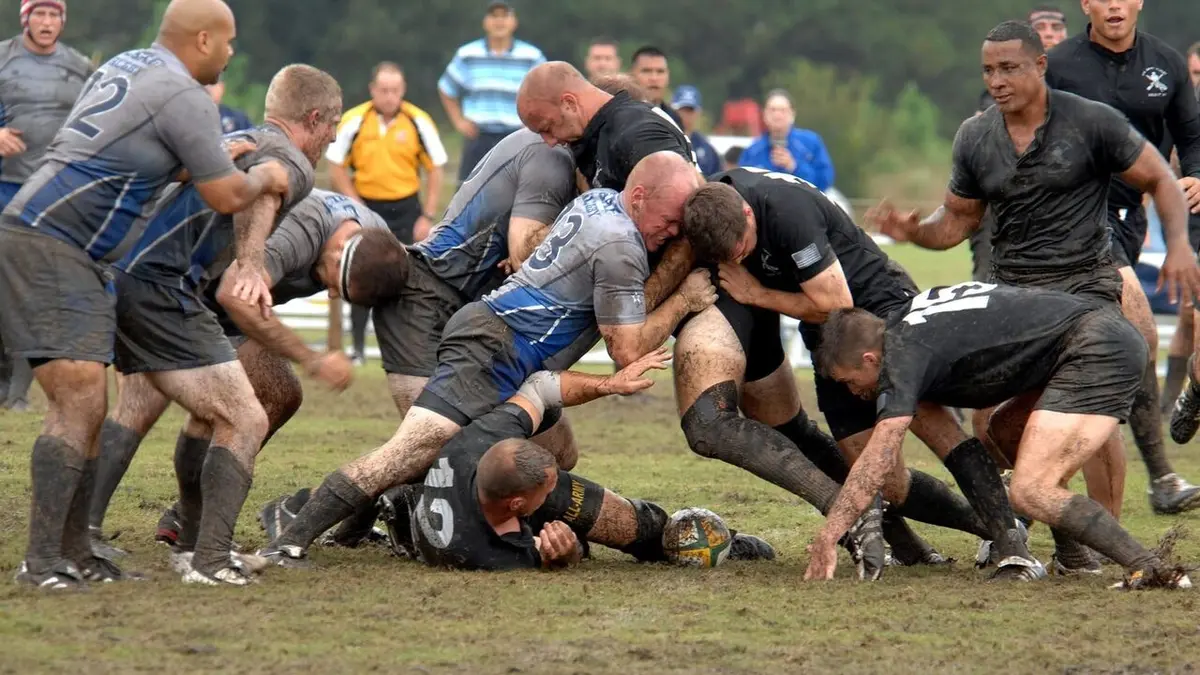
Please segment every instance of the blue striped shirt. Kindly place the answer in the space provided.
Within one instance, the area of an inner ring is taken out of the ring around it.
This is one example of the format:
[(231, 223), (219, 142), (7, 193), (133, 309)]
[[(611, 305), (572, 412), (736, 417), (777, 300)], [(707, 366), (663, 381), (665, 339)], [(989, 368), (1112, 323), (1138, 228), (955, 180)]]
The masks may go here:
[(547, 61), (539, 48), (520, 40), (514, 40), (512, 47), (506, 52), (497, 54), (489, 51), (486, 39), (479, 39), (466, 44), (459, 48), (438, 82), (439, 90), (446, 96), (460, 100), (464, 117), (475, 124), (484, 132), (503, 132), (520, 128), (522, 124), (517, 114), (516, 97), (523, 78), (533, 67)]

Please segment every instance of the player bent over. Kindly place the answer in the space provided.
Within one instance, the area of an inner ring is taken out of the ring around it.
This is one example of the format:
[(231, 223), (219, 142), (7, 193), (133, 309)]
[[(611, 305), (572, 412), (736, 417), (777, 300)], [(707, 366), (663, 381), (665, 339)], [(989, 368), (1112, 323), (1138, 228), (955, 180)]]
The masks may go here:
[(649, 273), (647, 254), (678, 233), (684, 202), (699, 181), (693, 167), (675, 153), (652, 153), (636, 167), (625, 191), (592, 190), (579, 197), (560, 215), (547, 238), (505, 284), (479, 302), (467, 305), (446, 324), (436, 371), (389, 443), (328, 476), (284, 532), (262, 552), (282, 564), (303, 557), (305, 548), (330, 527), (371, 504), (386, 488), (420, 479), (430, 468), (440, 448), (466, 425), (507, 400), (536, 370), (568, 368), (603, 337), (613, 359), (623, 367), (660, 346), (686, 315), (709, 306), (716, 294), (706, 277), (696, 274), (660, 304), (645, 294)]
[[(409, 268), (407, 254), (380, 216), (343, 195), (316, 189), (291, 211), (268, 239), (265, 248), (266, 281), (276, 305), (327, 290), (331, 298), (350, 298), (367, 305), (392, 299), (403, 289)], [(308, 374), (341, 392), (350, 384), (353, 372), (348, 359), (340, 352), (314, 352), (306, 346), (303, 338), (285, 326), (274, 312), (264, 316), (257, 304), (247, 303), (231, 292), (237, 269), (237, 263), (209, 284), (204, 294), (205, 309), (213, 312), (232, 345), (269, 422), (264, 444), (298, 411), (304, 396), (291, 362), (303, 367)], [(112, 555), (123, 553), (102, 539), (101, 530), (107, 507), (142, 440), (170, 403), (143, 372), (118, 377), (118, 401), (101, 432), (101, 452), (89, 521), (94, 547)], [(176, 467), (183, 483), (194, 487), (211, 438), (212, 428), (197, 419), (189, 419), (176, 442)], [(179, 503), (174, 504), (159, 521), (155, 539), (176, 546), (181, 530)]]
[[(920, 402), (982, 409), (1031, 392), (1040, 392), (1021, 434), (1011, 485), (1013, 507), (1111, 558), (1130, 572), (1122, 587), (1190, 587), (1190, 580), (1135, 541), (1100, 503), (1061, 487), (1107, 440), (1129, 416), (1147, 362), (1145, 341), (1114, 305), (1103, 305), (1062, 292), (973, 283), (931, 289), (914, 298), (907, 311), (885, 320), (857, 309), (835, 312), (823, 328), (823, 345), (817, 355), (818, 368), (861, 395), (876, 398), (880, 416), (867, 446), (855, 465), (825, 525), (810, 547), (812, 557), (805, 578), (831, 579), (837, 562), (834, 543), (882, 487), (887, 496), (904, 470), (900, 447)], [(1018, 579), (1033, 579), (1046, 574), (1041, 565), (1006, 557), (999, 567), (1019, 570)]]

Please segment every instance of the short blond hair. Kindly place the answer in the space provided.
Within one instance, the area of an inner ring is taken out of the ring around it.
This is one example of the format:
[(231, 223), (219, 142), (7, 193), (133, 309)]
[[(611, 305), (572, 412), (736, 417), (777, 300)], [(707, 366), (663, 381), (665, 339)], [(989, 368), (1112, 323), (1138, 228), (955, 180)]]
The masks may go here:
[(302, 122), (314, 110), (318, 111), (320, 119), (327, 120), (337, 114), (342, 108), (342, 92), (340, 86), (332, 76), (321, 70), (305, 64), (293, 64), (283, 67), (272, 79), (265, 98), (265, 115), (291, 122)]

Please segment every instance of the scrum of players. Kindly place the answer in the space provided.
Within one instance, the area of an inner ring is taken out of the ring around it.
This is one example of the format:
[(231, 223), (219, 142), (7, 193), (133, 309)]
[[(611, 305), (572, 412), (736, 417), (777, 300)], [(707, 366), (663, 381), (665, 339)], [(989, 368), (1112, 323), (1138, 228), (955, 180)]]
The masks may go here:
[[(1169, 239), (1162, 279), (1181, 297), (1200, 297), (1200, 270), (1186, 240), (1186, 217), (1200, 197), (1180, 188), (1158, 148), (1111, 107), (1046, 86), (1047, 56), (1036, 31), (1026, 22), (1004, 22), (988, 34), (981, 49), (984, 78), (995, 104), (960, 127), (945, 204), (926, 219), (880, 204), (867, 217), (896, 240), (943, 250), (969, 238), (990, 210), (993, 254), (991, 279), (922, 290), (848, 216), (811, 185), (789, 175), (738, 168), (702, 179), (689, 143), (675, 123), (611, 78), (598, 87), (565, 62), (542, 63), (527, 74), (517, 98), (523, 124), (474, 167), (427, 240), (406, 248), (360, 203), (313, 187), (315, 163), (333, 138), (342, 107), (341, 89), (328, 74), (307, 65), (287, 65), (270, 82), (263, 126), (221, 138), (215, 106), (200, 85), (214, 82), (230, 58), (235, 19), (222, 0), (172, 0), (154, 46), (121, 54), (96, 69), (38, 168), (3, 213), (0, 225), (0, 330), (13, 355), (31, 360), (50, 407), (33, 449), (30, 541), (16, 581), (50, 590), (139, 578), (113, 561), (124, 553), (103, 536), (104, 513), (140, 442), (172, 401), (189, 412), (174, 452), (179, 499), (160, 520), (155, 538), (169, 545), (171, 566), (186, 583), (247, 586), (268, 567), (305, 567), (314, 544), (353, 546), (378, 535), (381, 519), (394, 552), (436, 566), (487, 570), (570, 567), (600, 543), (646, 562), (678, 560), (677, 521), (658, 503), (622, 496), (571, 472), (579, 455), (564, 409), (603, 397), (641, 392), (672, 359), (681, 430), (694, 453), (735, 465), (802, 498), (826, 518), (810, 545), (806, 579), (832, 579), (843, 546), (862, 580), (878, 580), (888, 565), (940, 565), (948, 560), (909, 527), (909, 519), (971, 533), (982, 541), (976, 563), (998, 581), (1097, 573), (1104, 558), (1126, 570), (1118, 588), (1191, 587), (1185, 572), (1136, 541), (1120, 524), (1124, 453), (1119, 426), (1158, 402), (1147, 340), (1132, 321), (1110, 242), (1109, 189), (1112, 180), (1153, 197)], [(251, 485), (257, 453), (299, 409), (303, 396), (295, 367), (340, 392), (353, 374), (344, 354), (314, 352), (272, 312), (272, 304), (321, 292), (373, 308), (388, 384), (402, 421), (389, 441), (331, 472), (317, 487), (273, 500), (258, 512), (269, 543), (254, 554), (237, 550), (232, 533)], [(1200, 491), (1171, 472), (1158, 441), (1136, 434), (1151, 474), (1155, 511), (1172, 514), (1200, 505)], [(829, 434), (804, 409), (780, 336), (780, 315), (795, 317), (816, 365), (815, 395)], [(904, 465), (900, 449), (909, 430), (942, 461), (961, 490)], [(745, 532), (727, 531), (729, 559), (774, 559), (771, 544)], [(570, 370), (601, 339), (618, 370), (603, 377)], [(1056, 548), (1049, 570), (1026, 547), (1034, 520), (1051, 528)], [(1171, 128), (1186, 170), (1195, 172), (1200, 130)], [(966, 434), (950, 408), (976, 409), (975, 435)], [(106, 367), (119, 373), (117, 401), (107, 404)], [(1090, 497), (1061, 487), (1082, 469)]]

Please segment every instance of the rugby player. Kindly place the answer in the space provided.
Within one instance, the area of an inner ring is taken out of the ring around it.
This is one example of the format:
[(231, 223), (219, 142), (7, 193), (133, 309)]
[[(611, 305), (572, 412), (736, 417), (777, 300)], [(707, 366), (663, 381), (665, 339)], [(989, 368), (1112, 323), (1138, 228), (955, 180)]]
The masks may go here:
[[(776, 484), (792, 481), (816, 496), (808, 500), (826, 514), (839, 488), (833, 478), (842, 480), (868, 440), (874, 421), (874, 406), (818, 372), (815, 381), (818, 402), (834, 438), (822, 433), (802, 409), (791, 367), (780, 341), (779, 315), (784, 313), (801, 321), (800, 333), (809, 351), (820, 347), (820, 324), (835, 309), (858, 307), (884, 318), (896, 312), (917, 293), (912, 280), (874, 242), (816, 188), (788, 174), (741, 168), (719, 174), (690, 198), (685, 208), (685, 232), (700, 260), (742, 260), (718, 266), (722, 291), (715, 306), (688, 321), (678, 335), (676, 385), (683, 430), (694, 452), (728, 461)], [(922, 414), (914, 431), (942, 459), (976, 507), (951, 491), (945, 483), (919, 471), (912, 472), (903, 489), (890, 499), (890, 513), (1000, 541), (1006, 555), (1033, 561), (1020, 536), (1012, 532), (1015, 523), (995, 467), (981, 442), (967, 437), (947, 411), (933, 406)], [(919, 551), (902, 551), (900, 557), (919, 560), (926, 555)], [(798, 448), (817, 466), (807, 465), (795, 458)], [(739, 403), (753, 420), (738, 417)]]
[[(552, 453), (527, 440), (541, 423), (545, 412), (611, 395), (627, 395), (652, 387), (653, 381), (643, 375), (649, 368), (664, 369), (670, 353), (665, 348), (654, 351), (611, 376), (601, 377), (568, 371), (535, 373), (510, 400), (471, 423), (443, 447), (422, 486), (406, 485), (387, 490), (379, 499), (394, 551), (432, 565), (464, 569), (556, 568), (579, 561), (582, 541), (604, 544), (647, 562), (665, 561), (663, 529), (668, 519), (665, 510), (650, 501), (628, 500), (588, 480), (563, 470)], [(734, 533), (729, 559), (773, 559), (774, 549), (757, 537)]]
[[(1165, 229), (1173, 238), (1159, 278), (1176, 295), (1193, 298), (1200, 289), (1200, 268), (1186, 246), (1187, 203), (1162, 155), (1111, 107), (1045, 86), (1046, 59), (1040, 39), (1027, 23), (1011, 21), (1000, 24), (987, 35), (982, 48), (984, 79), (997, 105), (963, 123), (955, 139), (952, 173), (944, 205), (922, 222), (915, 211), (902, 215), (885, 202), (867, 214), (888, 237), (936, 250), (948, 249), (965, 240), (979, 225), (986, 207), (995, 216), (993, 278), (998, 283), (1066, 291), (1106, 304), (1120, 304), (1122, 281), (1111, 256), (1106, 210), (1109, 183), (1114, 176), (1152, 195)], [(1087, 477), (1092, 496), (1119, 515), (1123, 486), (1122, 475)], [(1155, 489), (1168, 509), (1180, 509), (1196, 497), (1192, 487), (1179, 492), (1175, 475), (1158, 479)], [(1069, 551), (1066, 536), (1059, 536), (1056, 557), (1070, 569), (1096, 569), (1096, 563), (1082, 550)], [(1112, 471), (1123, 472), (1123, 443), (1120, 434), (1114, 432), (1104, 454)]]
[[(1136, 27), (1143, 0), (1083, 0), (1082, 7), (1090, 21), (1085, 30), (1066, 40), (1048, 53), (1045, 76), (1048, 87), (1114, 106), (1149, 143), (1169, 158), (1172, 144), (1178, 149), (1183, 178), (1178, 185), (1186, 192), (1192, 211), (1200, 212), (1200, 109), (1189, 85), (1188, 67), (1182, 55), (1163, 41)], [(1111, 253), (1122, 279), (1121, 305), (1126, 316), (1141, 331), (1148, 344), (1149, 365), (1144, 376), (1145, 380), (1128, 422), (1151, 479), (1150, 502), (1154, 513), (1176, 513), (1200, 506), (1200, 487), (1192, 486), (1175, 473), (1165, 453), (1157, 372), (1158, 331), (1147, 298), (1134, 271), (1147, 233), (1147, 218), (1142, 204), (1143, 190), (1116, 176), (1109, 186), (1106, 216), (1112, 239)], [(1169, 254), (1196, 256), (1188, 241), (1186, 216), (1181, 220), (1161, 220)], [(1179, 423), (1193, 419), (1200, 426), (1200, 403), (1191, 408), (1185, 404)], [(1195, 433), (1182, 433), (1178, 422), (1171, 429), (1178, 442), (1186, 442)]]
[(831, 579), (836, 566), (835, 542), (881, 488), (890, 496), (903, 488), (904, 466), (900, 452), (903, 439), (921, 403), (981, 408), (1003, 404), (991, 421), (1022, 430), (1007, 450), (1016, 458), (1010, 493), (1015, 508), (1116, 561), (1128, 571), (1122, 588), (1191, 587), (1187, 577), (1136, 542), (1100, 503), (1065, 489), (1062, 484), (1096, 454), (1129, 415), (1146, 365), (1145, 341), (1113, 305), (1062, 292), (969, 282), (925, 291), (887, 320), (860, 309), (835, 311), (823, 328), (822, 344), (817, 353), (817, 368), (858, 394), (877, 400), (878, 419), (870, 438), (819, 534), (813, 539), (806, 579)]
[(217, 212), (235, 213), (251, 205), (262, 195), (286, 192), (287, 176), (280, 166), (267, 164), (247, 172), (238, 171), (221, 143), (218, 110), (202, 85), (216, 82), (232, 53), (235, 24), (231, 10), (221, 0), (174, 0), (166, 7), (155, 45), (115, 56), (94, 73), (40, 165), (5, 209), (0, 229), (0, 322), (4, 344), (14, 357), (29, 359), (50, 403), (42, 433), (33, 446), (30, 542), (16, 581), (48, 589), (78, 588), (87, 580), (114, 580), (122, 576), (116, 565), (93, 555), (88, 539), (87, 512), (94, 480), (99, 431), (107, 409), (106, 365), (111, 361), (117, 316), (107, 265), (139, 251), (150, 210), (163, 188), (186, 171), (199, 197)]
[[(251, 141), (257, 148), (237, 161), (247, 166), (275, 163), (285, 168), (289, 186), (283, 195), (262, 196), (245, 212), (228, 217), (206, 207), (191, 184), (178, 184), (159, 202), (140, 243), (141, 249), (116, 262), (118, 332), (116, 367), (123, 375), (141, 374), (156, 389), (188, 411), (193, 420), (191, 437), (211, 436), (211, 445), (192, 444), (176, 455), (176, 471), (180, 484), (180, 532), (176, 551), (195, 553), (190, 560), (179, 554), (173, 560), (185, 583), (248, 585), (250, 578), (246, 568), (230, 557), (233, 527), (250, 487), (255, 459), (270, 423), (236, 354), (214, 314), (204, 309), (201, 291), (206, 281), (225, 271), (223, 282), (233, 286), (228, 292), (269, 316), (271, 301), (265, 258), (265, 241), (282, 218), (312, 191), (315, 166), (335, 134), (342, 107), (341, 89), (331, 76), (311, 66), (293, 64), (281, 69), (270, 83), (265, 100), (265, 125), (230, 137)], [(226, 272), (225, 268), (236, 257), (237, 264)]]
[[(0, 202), (0, 209), (7, 205), (26, 179), (33, 173), (57, 132), (62, 126), (94, 68), (86, 56), (59, 41), (66, 19), (66, 3), (62, 0), (22, 0), (20, 7), (21, 34), (0, 43)], [(26, 359), (10, 359), (0, 341), (0, 406), (20, 411), (28, 408), (26, 396), (34, 375)]]
[[(380, 215), (343, 195), (316, 189), (290, 212), (266, 242), (265, 263), (273, 301), (277, 304), (327, 291), (331, 299), (350, 297), (368, 306), (397, 294), (409, 270), (406, 252)], [(284, 325), (275, 313), (264, 316), (257, 306), (246, 303), (231, 292), (233, 275), (229, 270), (208, 284), (204, 294), (205, 308), (216, 314), (224, 333), (231, 343), (269, 422), (263, 445), (297, 412), (303, 400), (303, 390), (289, 361), (337, 392), (346, 389), (354, 373), (348, 358), (341, 351), (317, 352), (307, 347), (302, 337)], [(121, 554), (101, 536), (105, 511), (141, 442), (171, 402), (143, 374), (137, 373), (118, 378), (118, 400), (100, 433), (101, 450), (89, 520), (94, 546), (110, 554)], [(185, 482), (194, 483), (211, 440), (212, 428), (198, 419), (189, 419), (175, 445)], [(175, 545), (180, 533), (179, 503), (167, 510), (157, 526), (156, 539)]]
[(372, 503), (382, 491), (394, 485), (418, 480), (429, 468), (443, 444), (466, 425), (508, 399), (531, 373), (544, 369), (566, 369), (586, 353), (601, 336), (613, 360), (623, 367), (660, 346), (686, 314), (706, 308), (715, 298), (715, 291), (705, 273), (696, 273), (668, 298), (651, 296), (644, 287), (649, 274), (647, 251), (656, 251), (666, 239), (677, 234), (685, 200), (699, 182), (694, 167), (676, 153), (662, 152), (648, 156), (635, 168), (625, 191), (595, 190), (583, 194), (561, 213), (548, 236), (516, 273), (497, 290), (458, 311), (447, 324), (438, 351), (438, 367), (395, 434), (385, 445), (330, 475), (280, 536), (262, 552), (282, 564), (301, 556), (314, 539), (331, 526)]

